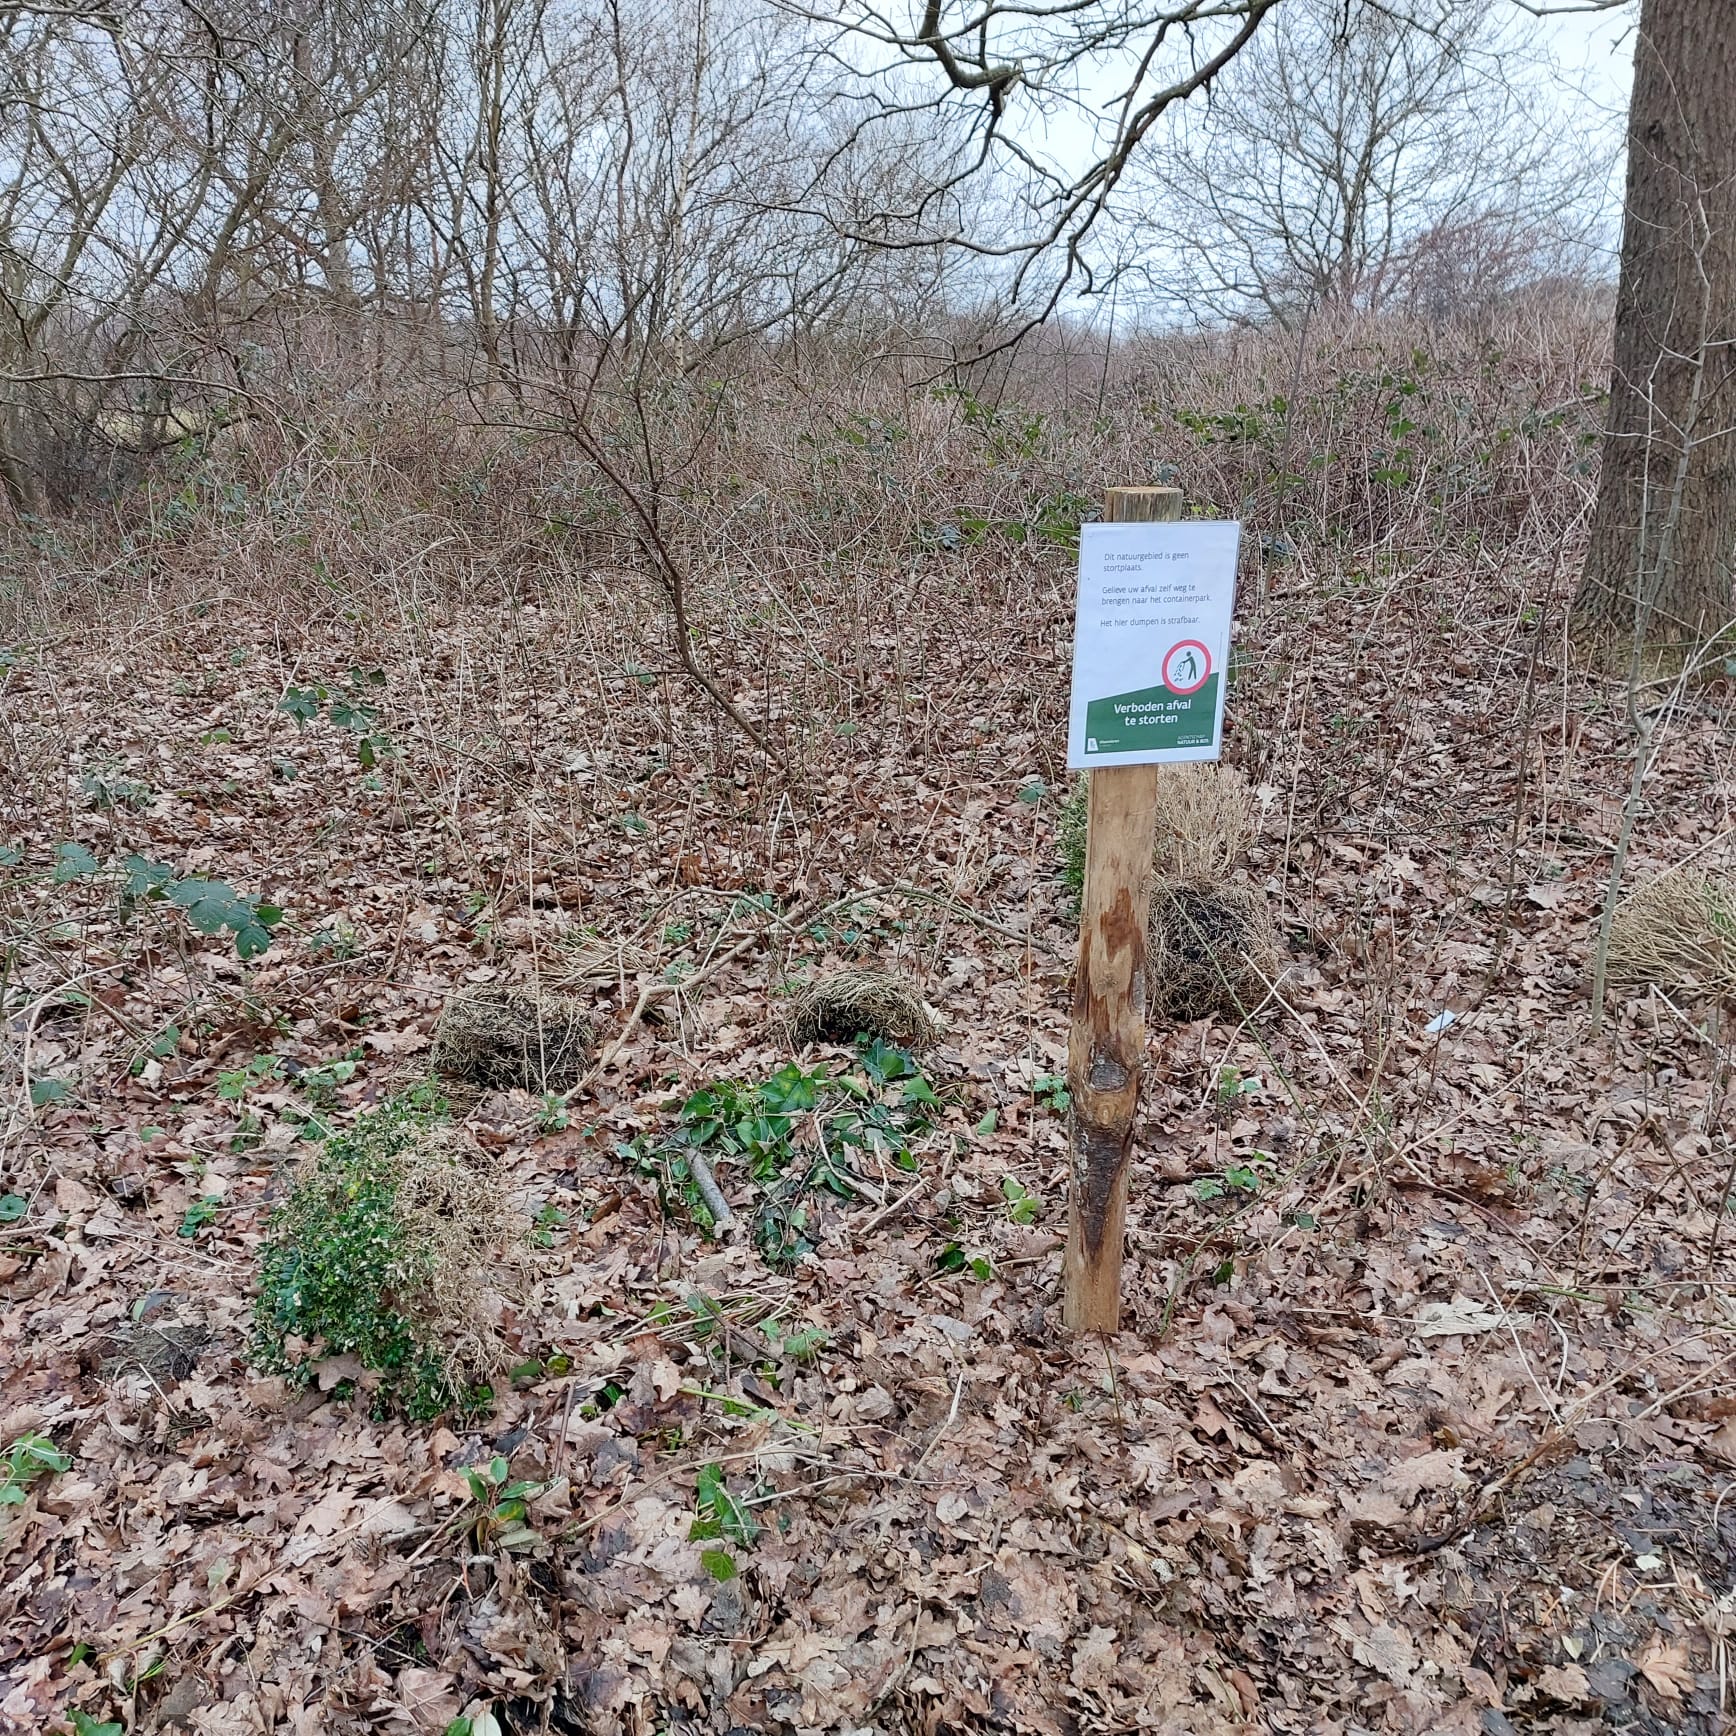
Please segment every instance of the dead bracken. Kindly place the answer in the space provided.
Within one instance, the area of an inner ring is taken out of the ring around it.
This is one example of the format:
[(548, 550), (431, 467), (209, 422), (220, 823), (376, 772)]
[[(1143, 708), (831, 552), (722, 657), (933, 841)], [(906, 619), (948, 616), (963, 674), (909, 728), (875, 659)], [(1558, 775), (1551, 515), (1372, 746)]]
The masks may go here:
[(533, 986), (489, 985), (461, 994), (448, 1003), (439, 1022), (432, 1057), (433, 1068), (444, 1077), (463, 1080), (483, 1090), (522, 1089), (535, 1093), (568, 1090), (582, 1078), (592, 1053), (593, 1035), (590, 1019), (578, 1000)]
[(791, 1035), (796, 1044), (816, 1042), (849, 1043), (864, 1035), (904, 1048), (919, 1049), (934, 1041), (936, 1025), (916, 988), (901, 975), (884, 969), (851, 967), (833, 971), (798, 992), (791, 1005), (787, 1019)]

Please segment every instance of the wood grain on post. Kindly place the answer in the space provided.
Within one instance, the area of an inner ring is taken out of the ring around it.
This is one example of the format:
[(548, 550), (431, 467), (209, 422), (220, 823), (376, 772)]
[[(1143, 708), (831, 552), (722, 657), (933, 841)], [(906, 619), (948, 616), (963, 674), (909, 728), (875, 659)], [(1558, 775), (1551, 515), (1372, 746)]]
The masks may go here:
[[(1158, 765), (1098, 768), (1090, 773), (1087, 847), (1069, 1049), (1071, 1174), (1068, 1235), (1063, 1268), (1063, 1321), (1070, 1330), (1118, 1330), (1126, 1205), (1145, 1042), (1145, 952), (1154, 836)], [(1181, 517), (1182, 493), (1171, 488), (1119, 488), (1107, 492), (1105, 518), (1109, 522), (1175, 521)]]

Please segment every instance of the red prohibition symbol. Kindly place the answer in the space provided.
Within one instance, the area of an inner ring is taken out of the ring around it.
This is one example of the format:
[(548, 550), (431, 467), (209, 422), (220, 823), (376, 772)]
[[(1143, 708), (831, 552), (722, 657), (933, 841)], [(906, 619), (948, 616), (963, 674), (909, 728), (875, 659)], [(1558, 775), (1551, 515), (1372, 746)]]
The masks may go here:
[(1163, 660), (1162, 677), (1164, 686), (1179, 697), (1199, 691), (1211, 674), (1211, 660), (1208, 648), (1198, 640), (1185, 640), (1172, 647)]

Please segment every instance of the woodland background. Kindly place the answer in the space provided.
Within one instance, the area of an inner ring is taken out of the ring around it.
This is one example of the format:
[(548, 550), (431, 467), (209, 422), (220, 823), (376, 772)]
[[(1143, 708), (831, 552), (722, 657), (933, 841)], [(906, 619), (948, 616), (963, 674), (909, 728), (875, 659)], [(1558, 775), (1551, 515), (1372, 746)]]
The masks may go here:
[[(1732, 664), (1704, 619), (1686, 656), (1588, 656), (1572, 608), (1595, 518), (1612, 360), (1607, 153), (1534, 102), (1509, 14), (1473, 4), (1412, 21), (1311, 3), (1035, 17), (1055, 71), (1014, 126), (1016, 87), (862, 13), (844, 36), (789, 10), (472, 4), (4, 12), (0, 589), (0, 1287), (0, 1724), (71, 1731), (1723, 1730), (1736, 1532), (1728, 1029)], [(1225, 765), (1255, 821), (1230, 877), (1270, 908), (1280, 956), (1257, 1004), (1151, 1030), (1122, 1334), (1075, 1341), (1055, 1311), (1068, 1178), (1066, 1033), (1078, 898), (1066, 875), (1065, 709), (1077, 527), (1123, 483), (1166, 483), (1245, 528)], [(500, 1354), (486, 1403), (406, 1417), (353, 1356), (285, 1373), (256, 1355), (263, 1253), (311, 1153), (421, 1099), (443, 1010), (462, 993), (541, 982), (584, 1005), (602, 1062), (578, 1090), (454, 1092), (449, 1110), (514, 1229), (459, 1271)], [(890, 1119), (836, 1188), (815, 1183), (833, 1122), (788, 1110), (760, 1154), (717, 1165), (748, 1234), (712, 1235), (678, 1142), (695, 1093), (814, 1091), (847, 1074)], [(828, 971), (896, 968), (935, 1016), (925, 1108), (883, 1049), (792, 1043), (782, 1012)], [(1092, 55), (1160, 31), (1174, 101), (1068, 143), (1066, 116), (1103, 107)], [(1599, 947), (1624, 894), (1673, 914), (1651, 954)], [(1249, 17), (1260, 28), (1209, 94), (1181, 92)]]

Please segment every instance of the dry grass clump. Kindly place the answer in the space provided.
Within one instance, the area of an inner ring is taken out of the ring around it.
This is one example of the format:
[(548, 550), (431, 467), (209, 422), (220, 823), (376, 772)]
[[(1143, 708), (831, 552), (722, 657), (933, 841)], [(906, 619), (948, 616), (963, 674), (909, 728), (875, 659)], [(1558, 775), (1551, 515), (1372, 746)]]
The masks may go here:
[(1610, 933), (1608, 964), (1610, 980), (1635, 985), (1651, 985), (1684, 994), (1736, 999), (1736, 880), (1704, 872), (1665, 873), (1633, 893), (1617, 907)]
[(122, 1323), (98, 1342), (99, 1372), (105, 1380), (138, 1371), (155, 1381), (179, 1382), (191, 1375), (214, 1336), (202, 1321), (165, 1319)]
[[(1164, 766), (1158, 779), (1146, 963), (1149, 1011), (1155, 1017), (1184, 1022), (1217, 1014), (1238, 1018), (1263, 1000), (1277, 960), (1274, 930), (1264, 897), (1257, 889), (1230, 880), (1258, 831), (1253, 796), (1241, 772), (1218, 761)], [(1082, 889), (1087, 847), (1088, 779), (1080, 779), (1063, 810), (1058, 829), (1067, 883)]]
[(413, 1300), (415, 1316), (430, 1341), (446, 1345), (447, 1368), (474, 1381), (498, 1371), (504, 1354), (496, 1328), (490, 1289), (483, 1276), (510, 1271), (524, 1247), (525, 1224), (510, 1203), (496, 1161), (457, 1128), (438, 1125), (402, 1153), (395, 1200), (395, 1218), (419, 1281)]
[(819, 1042), (850, 1043), (863, 1034), (903, 1048), (920, 1049), (935, 1040), (936, 1024), (915, 987), (897, 973), (881, 969), (850, 967), (834, 971), (798, 992), (787, 1016), (792, 1039), (798, 1043)]
[(1239, 1018), (1262, 1002), (1277, 964), (1273, 927), (1264, 896), (1257, 888), (1223, 882), (1210, 876), (1157, 880), (1152, 887), (1146, 966), (1149, 1010), (1153, 1015), (1183, 1023), (1215, 1014)]
[[(1158, 781), (1152, 869), (1161, 880), (1227, 879), (1254, 839), (1257, 830), (1252, 793), (1241, 773), (1219, 761), (1164, 766)], [(1057, 820), (1057, 841), (1062, 856), (1064, 881), (1076, 892), (1082, 889), (1088, 841), (1089, 773), (1077, 779)]]
[(444, 1076), (464, 1080), (484, 1090), (520, 1088), (535, 1093), (567, 1090), (582, 1079), (592, 1053), (593, 1033), (589, 1017), (578, 1000), (533, 986), (490, 985), (454, 997), (441, 1015), (431, 1058), (434, 1069)]
[(587, 934), (573, 936), (568, 943), (568, 958), (556, 979), (562, 986), (623, 985), (641, 974), (656, 969), (657, 959), (647, 948), (631, 940)]

